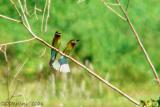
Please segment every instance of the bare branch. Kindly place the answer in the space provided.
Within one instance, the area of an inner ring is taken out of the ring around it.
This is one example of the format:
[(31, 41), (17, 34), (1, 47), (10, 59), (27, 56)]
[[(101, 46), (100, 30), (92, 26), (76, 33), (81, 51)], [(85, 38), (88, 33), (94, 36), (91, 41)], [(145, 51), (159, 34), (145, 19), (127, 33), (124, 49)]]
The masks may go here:
[(30, 59), (27, 58), (18, 69), (15, 75), (14, 76), (14, 77), (11, 83), (13, 83), (22, 70), (24, 66), (28, 61)]
[(49, 0), (48, 0), (47, 4), (48, 2), (47, 7), (47, 13), (45, 25), (45, 33), (47, 30), (48, 20), (50, 16), (50, 9), (51, 1)]
[(43, 32), (44, 27), (44, 23), (45, 15), (47, 8), (47, 6), (48, 2), (47, 4), (48, 0), (46, 0), (43, 12), (42, 21), (41, 28), (41, 32)]
[[(13, 87), (13, 83), (14, 83), (17, 77), (20, 73), (22, 70), (24, 66), (28, 61), (30, 59), (27, 58), (18, 69), (15, 75), (14, 76), (14, 77), (11, 82), (10, 87)], [(16, 91), (18, 88), (18, 83), (17, 83), (13, 92), (10, 98), (10, 101), (15, 95)], [(18, 82), (20, 82), (19, 80)]]
[(8, 62), (7, 51), (7, 46), (5, 44), (4, 46), (0, 45), (0, 50), (4, 55), (5, 60), (8, 66)]
[(11, 86), (12, 88), (14, 84), (13, 84), (15, 81), (17, 77), (20, 73), (22, 70), (22, 69), (26, 63), (27, 63), (29, 59), (27, 58), (22, 64), (19, 68), (18, 66), (18, 69), (11, 82), (10, 88)]
[[(126, 20), (127, 19), (122, 16), (109, 5), (111, 4), (109, 4), (102, 0), (102, 1), (107, 8), (119, 17), (123, 20), (126, 21)], [(118, 6), (120, 5), (118, 4), (117, 4)]]
[(42, 12), (42, 10), (36, 7), (35, 9), (39, 12)]
[(3, 15), (0, 15), (1, 18), (5, 18), (5, 19), (19, 23), (21, 23), (21, 21), (16, 19), (11, 18)]
[(17, 44), (29, 42), (33, 40), (35, 40), (35, 38), (33, 36), (32, 38), (23, 40), (12, 42), (0, 44), (0, 46), (4, 46), (9, 45)]
[[(134, 34), (138, 43), (138, 44), (143, 52), (145, 57), (147, 60), (151, 68), (154, 75), (154, 77), (156, 80), (159, 86), (160, 86), (160, 81), (156, 70), (148, 54), (141, 41), (138, 34), (130, 20), (130, 19), (127, 12), (125, 10), (122, 5), (120, 5), (120, 9), (121, 9), (125, 16), (125, 18), (126, 18), (130, 28)], [(120, 3), (120, 1), (118, 0), (116, 0), (119, 5)]]
[(43, 50), (43, 51), (40, 55), (39, 57), (41, 57), (45, 55), (46, 51), (46, 46)]
[(8, 63), (8, 62), (7, 51), (6, 53), (7, 49), (7, 46), (5, 46), (4, 54), (6, 62)]
[(24, 0), (24, 12), (29, 16), (30, 16), (27, 8), (27, 4), (26, 0)]
[(10, 0), (11, 3), (15, 9), (19, 16), (21, 16), (21, 15), (14, 1), (13, 3), (13, 0)]
[(37, 12), (36, 5), (35, 3), (34, 9), (34, 13), (37, 20), (38, 20)]
[[(23, 16), (22, 18), (23, 20), (23, 25), (25, 22), (27, 26), (30, 30), (31, 28), (28, 21), (23, 8), (22, 5), (21, 1), (19, 0), (18, 1), (18, 2), (20, 6)], [(24, 20), (23, 18), (24, 16)]]
[(19, 85), (19, 83), (16, 83), (15, 87), (12, 94), (11, 93), (11, 97), (9, 98), (10, 102), (15, 95)]

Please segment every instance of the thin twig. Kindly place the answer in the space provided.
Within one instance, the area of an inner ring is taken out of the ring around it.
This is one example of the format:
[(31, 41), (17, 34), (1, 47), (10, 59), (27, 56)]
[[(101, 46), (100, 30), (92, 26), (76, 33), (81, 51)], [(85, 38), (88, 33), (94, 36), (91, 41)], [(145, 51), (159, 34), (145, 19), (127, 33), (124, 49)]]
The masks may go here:
[(36, 9), (38, 12), (42, 12), (42, 10), (36, 7)]
[[(130, 20), (130, 19), (127, 12), (125, 10), (121, 4), (120, 7), (120, 8), (124, 14), (126, 19), (127, 19), (127, 21), (131, 29), (134, 34), (139, 45), (144, 54), (144, 55), (148, 62), (151, 68), (154, 75), (154, 77), (159, 85), (160, 87), (160, 81), (156, 70), (148, 54), (141, 41), (138, 34)], [(116, 0), (119, 5), (120, 3), (120, 1), (118, 0)]]
[(45, 25), (45, 31), (44, 29), (45, 33), (47, 30), (48, 20), (50, 16), (50, 9), (51, 1), (49, 0), (48, 0), (47, 4), (48, 2), (47, 7), (47, 13)]
[(32, 38), (23, 40), (12, 42), (0, 44), (0, 46), (4, 46), (16, 44), (29, 42), (33, 40), (35, 40), (35, 38), (33, 36)]
[[(19, 85), (19, 83), (16, 83), (15, 87), (12, 94), (11, 93), (10, 102), (12, 99), (15, 95)], [(17, 82), (19, 82), (18, 80)]]
[(10, 87), (12, 87), (13, 84), (17, 77), (20, 73), (22, 70), (22, 69), (27, 62), (28, 60), (28, 58), (27, 58), (18, 69), (15, 75), (14, 74), (14, 78), (12, 79)]
[(5, 18), (5, 19), (19, 23), (21, 23), (21, 21), (16, 19), (11, 18), (3, 15), (0, 15), (1, 18)]
[(3, 51), (6, 62), (8, 63), (7, 50), (7, 46), (4, 46), (4, 50)]
[(15, 75), (14, 74), (14, 79), (16, 79), (19, 74), (22, 70), (22, 69), (29, 59), (28, 57), (19, 68)]
[[(29, 26), (29, 21), (28, 21), (23, 8), (22, 4), (20, 0), (18, 0), (18, 2), (20, 6), (23, 16), (23, 17), (21, 16), (22, 17), (23, 21), (22, 19), (23, 23), (26, 23), (27, 26), (30, 30), (31, 28), (30, 24)], [(24, 17), (24, 20), (23, 18)], [(25, 21), (26, 22), (24, 22), (24, 21)]]
[[(119, 17), (123, 20), (126, 21), (126, 18), (125, 18), (116, 11), (110, 6), (109, 5), (109, 4), (102, 0), (102, 1), (107, 8)], [(118, 4), (118, 6), (119, 6), (119, 5)]]
[(21, 15), (15, 3), (16, 2), (14, 2), (11, 0), (10, 1), (11, 3), (20, 17), (21, 17)]
[(47, 8), (47, 6), (48, 2), (47, 4), (48, 0), (46, 0), (45, 5), (43, 11), (42, 21), (41, 28), (41, 32), (43, 32), (44, 28), (44, 23), (45, 15)]
[(37, 12), (36, 8), (36, 4), (35, 3), (34, 10), (34, 14), (37, 20), (38, 20)]
[(39, 56), (39, 57), (43, 57), (45, 55), (46, 51), (46, 47), (45, 47), (42, 52)]
[(24, 0), (24, 12), (29, 16), (30, 16), (27, 8), (27, 2), (28, 1)]

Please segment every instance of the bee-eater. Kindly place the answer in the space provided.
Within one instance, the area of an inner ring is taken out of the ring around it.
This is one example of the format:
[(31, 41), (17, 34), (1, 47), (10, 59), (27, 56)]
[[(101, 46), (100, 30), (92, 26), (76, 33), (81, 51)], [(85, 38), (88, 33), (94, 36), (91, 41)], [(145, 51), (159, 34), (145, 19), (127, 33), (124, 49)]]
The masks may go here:
[[(61, 56), (59, 60), (58, 61), (60, 65), (59, 71), (62, 72), (70, 72), (70, 69), (68, 64), (68, 60), (65, 56)], [(75, 47), (77, 43), (79, 40), (70, 40), (67, 44), (67, 45), (63, 52), (64, 53), (68, 55), (70, 54)]]
[[(61, 40), (61, 33), (60, 33), (57, 31), (56, 31), (53, 38), (52, 42), (52, 46), (58, 49), (59, 49), (61, 43), (60, 38)], [(50, 67), (54, 62), (56, 58), (57, 54), (57, 52), (53, 49), (51, 49), (51, 56), (50, 63), (49, 61)]]

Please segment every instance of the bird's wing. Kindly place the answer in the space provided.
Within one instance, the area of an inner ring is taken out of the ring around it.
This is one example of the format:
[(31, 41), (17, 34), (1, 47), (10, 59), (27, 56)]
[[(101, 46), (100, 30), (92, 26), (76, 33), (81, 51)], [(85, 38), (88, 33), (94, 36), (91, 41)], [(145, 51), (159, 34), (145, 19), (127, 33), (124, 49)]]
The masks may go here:
[(52, 49), (51, 50), (51, 57), (50, 62), (51, 66), (54, 61), (56, 57), (56, 51)]

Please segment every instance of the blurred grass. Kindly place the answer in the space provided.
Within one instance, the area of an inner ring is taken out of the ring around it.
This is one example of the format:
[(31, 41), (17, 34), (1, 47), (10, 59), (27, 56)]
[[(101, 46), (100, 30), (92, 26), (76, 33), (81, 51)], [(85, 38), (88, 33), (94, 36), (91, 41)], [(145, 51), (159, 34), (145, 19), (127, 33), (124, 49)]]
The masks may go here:
[[(84, 63), (87, 58), (91, 58), (90, 62), (94, 67), (96, 72), (129, 94), (138, 99), (154, 97), (158, 98), (158, 90), (154, 82), (151, 70), (144, 57), (134, 37), (127, 24), (112, 13), (99, 1), (95, 0), (87, 0), (79, 4), (78, 5), (76, 0), (56, 0), (51, 5), (51, 14), (48, 26), (48, 31), (45, 33), (40, 32), (42, 15), (38, 12), (39, 19), (35, 21), (35, 16), (30, 17), (30, 21), (32, 24), (34, 32), (49, 43), (51, 43), (53, 33), (57, 30), (62, 32), (62, 49), (64, 48), (67, 41), (73, 38), (79, 39), (81, 41), (72, 56)], [(42, 96), (41, 92), (46, 93), (51, 93), (52, 89), (49, 89), (51, 92), (43, 92), (46, 87), (50, 87), (50, 84), (44, 85), (49, 81), (48, 77), (51, 71), (48, 65), (48, 62), (50, 58), (50, 49), (47, 48), (45, 55), (41, 58), (40, 56), (45, 47), (36, 41), (33, 41), (29, 43), (9, 46), (7, 52), (11, 69), (10, 77), (12, 78), (16, 72), (18, 67), (28, 58), (30, 59), (25, 65), (19, 77), (23, 82), (23, 86), (20, 88), (26, 87), (28, 100), (33, 98), (41, 100), (43, 102), (47, 102), (46, 100), (37, 97)], [(144, 1), (131, 0), (129, 6), (128, 11), (129, 15), (145, 46), (159, 74), (160, 67), (159, 65), (160, 53), (160, 36), (158, 36), (160, 33), (160, 13), (160, 4), (158, 0), (147, 1), (143, 2)], [(128, 105), (130, 106), (129, 102), (120, 96), (114, 93), (103, 85), (98, 86), (104, 90), (100, 93), (94, 94), (98, 92), (102, 89), (96, 88), (96, 84), (100, 84), (96, 80), (92, 79), (82, 70), (78, 70), (81, 74), (76, 74), (72, 81), (76, 86), (82, 82), (82, 79), (88, 86), (83, 96), (81, 96), (81, 90), (79, 93), (80, 95), (77, 99), (72, 96), (76, 96), (73, 92), (71, 96), (67, 95), (65, 100), (46, 95), (46, 99), (48, 99), (48, 103), (46, 103), (46, 106), (56, 105), (56, 102), (62, 102), (65, 106), (78, 107), (89, 107), (87, 106), (104, 107), (108, 106), (113, 107)], [(30, 38), (30, 34), (20, 25), (16, 23), (7, 21), (4, 19), (0, 19), (0, 43), (4, 43), (14, 41)], [(18, 18), (12, 7), (9, 3), (9, 1), (4, 0), (0, 0), (0, 13), (11, 17)], [(0, 75), (2, 83), (0, 87), (0, 90), (4, 91), (5, 89), (4, 84), (5, 78), (3, 78), (4, 72), (6, 68), (6, 64), (2, 53), (0, 53)], [(35, 93), (37, 81), (41, 81), (40, 80), (44, 81), (40, 84), (41, 89), (39, 95)], [(29, 9), (32, 13), (35, 1), (28, 1)], [(44, 0), (39, 0), (37, 7), (43, 9)], [(77, 72), (77, 66), (71, 62), (72, 71)], [(0, 93), (0, 100), (6, 97), (7, 93)], [(125, 6), (126, 1), (122, 2)], [(30, 89), (33, 85), (34, 89)], [(82, 74), (84, 78), (81, 78)], [(70, 100), (66, 100), (68, 97)], [(91, 85), (95, 84), (95, 86)]]

